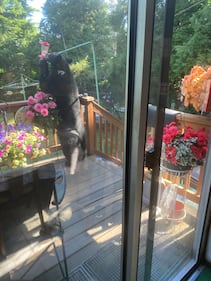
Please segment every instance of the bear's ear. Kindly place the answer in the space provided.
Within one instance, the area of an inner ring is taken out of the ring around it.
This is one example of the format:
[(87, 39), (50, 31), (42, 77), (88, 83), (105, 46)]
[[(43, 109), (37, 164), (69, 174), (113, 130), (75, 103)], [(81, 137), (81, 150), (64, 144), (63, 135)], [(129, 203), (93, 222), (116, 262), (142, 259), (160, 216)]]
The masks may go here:
[(60, 55), (59, 55), (55, 52), (51, 53), (49, 53), (46, 57), (49, 62), (51, 63), (55, 62), (56, 58), (57, 60), (59, 56), (62, 56)]
[(70, 58), (66, 58), (66, 61), (69, 63), (67, 64), (71, 64), (73, 60)]
[(47, 59), (50, 63), (55, 64), (59, 64), (65, 61), (66, 60), (61, 54), (54, 52), (49, 54), (48, 53)]

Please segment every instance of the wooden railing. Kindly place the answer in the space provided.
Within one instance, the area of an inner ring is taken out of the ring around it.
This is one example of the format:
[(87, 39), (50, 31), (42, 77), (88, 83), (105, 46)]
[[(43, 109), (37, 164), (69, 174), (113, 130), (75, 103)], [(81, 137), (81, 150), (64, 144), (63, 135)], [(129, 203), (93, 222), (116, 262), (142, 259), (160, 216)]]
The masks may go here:
[[(81, 116), (84, 123), (86, 129), (87, 141), (87, 151), (88, 155), (97, 154), (118, 164), (122, 164), (123, 160), (123, 123), (119, 120), (113, 116), (106, 110), (95, 102), (93, 97), (86, 96), (80, 98), (81, 106)], [(48, 152), (51, 153), (61, 148), (55, 129), (53, 130), (48, 130), (46, 137), (46, 147)], [(27, 101), (18, 101), (16, 102), (0, 103), (0, 110), (6, 111), (8, 116), (12, 114), (13, 118), (20, 107), (27, 106)]]
[[(85, 125), (87, 141), (87, 154), (90, 155), (96, 154), (121, 165), (123, 164), (123, 134), (124, 126), (122, 122), (113, 116), (106, 110), (94, 101), (94, 97), (84, 96), (80, 98), (81, 104), (81, 115)], [(175, 120), (179, 127), (183, 127), (189, 125), (195, 129), (205, 127), (207, 131), (211, 131), (211, 119), (204, 116), (195, 115), (184, 113), (180, 113), (176, 115)], [(204, 171), (204, 166), (201, 166), (200, 169), (198, 179), (191, 178), (190, 183), (190, 189), (187, 190), (179, 189), (179, 193), (183, 196), (186, 191), (186, 198), (198, 204), (200, 197), (202, 184)], [(57, 137), (56, 130), (48, 131), (48, 136), (46, 141), (46, 145), (49, 153), (60, 149), (59, 141)], [(0, 103), (0, 110), (5, 110), (9, 113), (15, 114), (20, 107), (26, 105), (26, 101), (20, 101), (18, 102)]]
[(123, 164), (123, 129), (124, 125), (121, 121), (113, 116), (106, 110), (94, 101), (94, 97), (81, 97), (81, 104), (84, 105), (84, 117), (87, 135), (87, 152), (89, 155), (96, 154), (101, 156), (118, 164)]
[[(176, 116), (176, 122), (178, 127), (183, 128), (187, 126), (191, 126), (192, 128), (198, 130), (196, 129), (204, 128), (209, 134), (211, 131), (211, 120), (209, 117), (185, 113), (181, 113)], [(198, 178), (194, 178), (192, 174), (190, 181), (189, 189), (185, 191), (181, 189), (179, 189), (179, 194), (183, 196), (186, 191), (186, 198), (196, 203), (199, 203), (201, 193), (201, 189), (203, 184), (204, 170), (204, 165), (203, 165), (199, 167), (198, 166), (199, 171), (198, 174)]]

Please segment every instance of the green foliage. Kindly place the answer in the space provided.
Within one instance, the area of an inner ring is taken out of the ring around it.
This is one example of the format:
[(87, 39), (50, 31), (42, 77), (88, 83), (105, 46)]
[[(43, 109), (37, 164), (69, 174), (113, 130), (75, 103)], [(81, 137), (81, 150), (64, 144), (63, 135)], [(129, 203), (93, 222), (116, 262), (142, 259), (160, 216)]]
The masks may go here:
[(211, 27), (211, 6), (210, 1), (201, 1), (191, 0), (187, 2), (181, 0), (177, 2), (174, 29), (172, 52), (170, 75), (170, 92), (169, 105), (173, 99), (174, 100), (177, 101), (177, 107), (181, 106), (178, 100), (178, 96), (180, 93), (180, 88), (181, 80), (185, 74), (189, 73), (191, 68), (195, 65), (199, 65), (204, 66), (211, 64), (211, 49), (210, 51), (211, 41), (210, 31)]
[(87, 92), (90, 94), (92, 89), (87, 88), (90, 83), (90, 77), (92, 82), (93, 80), (93, 68), (91, 68), (92, 64), (89, 60), (88, 62), (88, 56), (85, 57), (85, 58), (71, 65), (70, 67), (74, 74), (74, 76), (77, 82), (78, 87), (81, 91), (80, 94)]
[[(42, 21), (40, 26), (41, 34), (36, 26), (31, 22), (30, 17), (33, 9), (27, 4), (28, 0), (2, 0), (0, 4), (0, 30), (1, 34), (0, 43), (0, 87), (19, 78), (21, 73), (38, 80), (38, 55), (40, 51), (39, 39), (47, 40), (51, 44), (50, 52), (59, 51), (79, 45), (86, 42), (93, 42), (96, 58), (98, 80), (100, 96), (111, 92), (116, 103), (124, 107), (127, 43), (127, 19), (128, 0), (118, 0), (116, 4), (109, 4), (104, 0), (47, 0), (43, 9), (45, 17)], [(211, 65), (211, 38), (210, 34), (211, 24), (211, 0), (191, 0), (187, 1), (177, 0), (176, 4), (170, 73), (169, 79), (170, 83), (168, 102), (169, 107), (173, 101), (178, 109), (180, 105), (178, 98), (181, 80), (186, 73), (196, 64), (205, 65)], [(71, 66), (81, 93), (86, 92), (96, 97), (93, 55), (90, 43), (85, 46), (68, 51), (64, 55), (72, 58), (73, 62)], [(162, 51), (163, 45), (163, 31), (164, 23), (165, 1), (157, 0), (156, 5), (153, 41), (150, 92), (149, 98), (151, 103), (156, 104), (160, 87), (159, 83), (160, 79)], [(34, 93), (36, 89), (26, 89), (26, 96)], [(15, 100), (15, 96), (10, 97)]]
[(111, 64), (111, 72), (109, 78), (110, 90), (112, 93), (114, 100), (118, 103), (123, 106), (125, 103), (125, 91), (126, 69), (126, 65), (127, 43), (127, 7), (128, 1), (124, 0), (119, 0), (114, 10), (111, 12), (110, 19), (113, 31), (113, 52), (114, 54), (110, 62)]
[(33, 37), (36, 33), (36, 29), (33, 26), (28, 17), (32, 11), (27, 4), (27, 0), (2, 0), (0, 6), (0, 19), (1, 23), (0, 28), (1, 37), (0, 42), (0, 68), (4, 70), (4, 72), (9, 71), (14, 72), (21, 69), (24, 69), (25, 61), (25, 54), (26, 50), (29, 50), (29, 45)]
[(158, 98), (160, 86), (160, 79), (162, 51), (163, 45), (163, 38), (164, 24), (165, 6), (163, 2), (164, 1), (157, 1), (157, 4), (155, 8), (155, 14), (154, 29), (153, 36), (152, 57), (151, 78), (150, 84), (149, 103), (156, 105), (158, 101)]
[[(30, 16), (33, 10), (28, 5), (26, 0), (2, 0), (0, 4), (0, 23), (1, 21), (0, 30), (1, 35), (0, 42), (0, 86), (2, 86), (17, 80), (20, 80), (21, 73), (33, 78), (37, 78), (38, 62), (37, 56), (40, 51), (40, 47), (38, 43), (38, 31), (31, 21)], [(16, 95), (12, 95), (10, 98), (3, 95), (5, 93), (1, 91), (0, 94), (0, 99), (7, 100), (11, 99), (15, 100), (17, 99)], [(22, 99), (22, 95), (18, 95), (20, 99)]]
[[(75, 1), (73, 0), (65, 1), (47, 0), (44, 7), (45, 18), (41, 23), (41, 28), (43, 39), (47, 40), (51, 45), (51, 51), (59, 51), (80, 45), (80, 44), (91, 41), (94, 45), (96, 57), (97, 69), (99, 84), (107, 78), (109, 71), (109, 64), (112, 53), (111, 45), (111, 28), (109, 24), (108, 9), (103, 0), (83, 0)], [(73, 64), (87, 60), (88, 62), (88, 67), (83, 71), (83, 75), (78, 76), (77, 80), (80, 92), (89, 91), (94, 93), (95, 89), (93, 59), (91, 44), (78, 48), (76, 48), (66, 53), (65, 55), (73, 59)]]

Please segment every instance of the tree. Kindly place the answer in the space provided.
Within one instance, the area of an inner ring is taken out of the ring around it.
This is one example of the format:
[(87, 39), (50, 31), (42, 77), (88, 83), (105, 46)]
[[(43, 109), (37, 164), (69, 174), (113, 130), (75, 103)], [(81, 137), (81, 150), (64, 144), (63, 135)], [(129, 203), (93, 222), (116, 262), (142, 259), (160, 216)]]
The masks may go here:
[[(61, 51), (67, 48), (70, 48), (89, 41), (93, 42), (96, 54), (98, 78), (101, 89), (103, 92), (109, 71), (109, 63), (112, 51), (111, 44), (111, 31), (109, 23), (107, 4), (106, 6), (103, 0), (78, 0), (80, 1), (68, 0), (57, 1), (55, 0), (47, 0), (44, 7), (44, 12), (45, 18), (41, 23), (41, 30), (43, 38), (51, 43), (51, 51)], [(77, 69), (83, 67), (86, 60), (85, 71), (80, 71), (80, 76), (76, 77), (81, 94), (85, 91), (94, 95), (95, 89), (94, 73), (91, 44), (69, 51), (66, 55), (72, 58), (73, 64), (77, 62)], [(86, 80), (86, 85), (82, 82)], [(81, 62), (81, 67), (78, 66)]]
[(29, 71), (30, 67), (30, 64), (27, 64), (26, 51), (31, 55), (29, 47), (32, 40), (36, 35), (37, 31), (31, 22), (29, 18), (32, 10), (27, 4), (27, 0), (2, 0), (0, 6), (0, 23), (1, 21), (0, 30), (1, 35), (0, 42), (0, 73), (13, 72), (20, 73), (20, 70), (26, 71), (25, 70)]
[(211, 38), (210, 34), (211, 24), (211, 6), (210, 1), (191, 0), (187, 2), (181, 0), (177, 2), (175, 18), (172, 53), (170, 76), (170, 89), (169, 104), (174, 100), (177, 104), (177, 108), (180, 104), (178, 98), (180, 91), (181, 80), (184, 76), (184, 75), (189, 73), (191, 68), (195, 65), (207, 66), (211, 64), (211, 52), (210, 48), (211, 44)]
[(128, 12), (128, 0), (119, 0), (116, 6), (111, 13), (110, 18), (111, 23), (113, 31), (113, 56), (111, 62), (112, 69), (109, 78), (110, 90), (112, 93), (114, 100), (122, 106), (124, 106), (125, 102), (125, 89), (126, 67), (127, 41), (127, 26)]
[(163, 34), (164, 30), (165, 10), (165, 1), (160, 0), (156, 2), (155, 13), (154, 18), (155, 16), (154, 24), (153, 39), (152, 52), (151, 73), (150, 87), (149, 98), (149, 103), (154, 104), (152, 105), (157, 105), (160, 86), (160, 79), (162, 54), (163, 46)]

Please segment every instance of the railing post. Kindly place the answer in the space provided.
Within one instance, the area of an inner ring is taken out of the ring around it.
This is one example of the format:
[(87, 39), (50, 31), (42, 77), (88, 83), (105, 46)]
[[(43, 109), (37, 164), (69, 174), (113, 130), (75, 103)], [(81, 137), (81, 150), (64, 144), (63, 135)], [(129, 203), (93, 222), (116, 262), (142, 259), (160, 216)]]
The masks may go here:
[(87, 154), (90, 155), (95, 154), (95, 141), (96, 143), (95, 136), (95, 127), (93, 105), (94, 97), (88, 96), (84, 96), (80, 98), (81, 104), (85, 106), (85, 122), (86, 134), (87, 150)]

